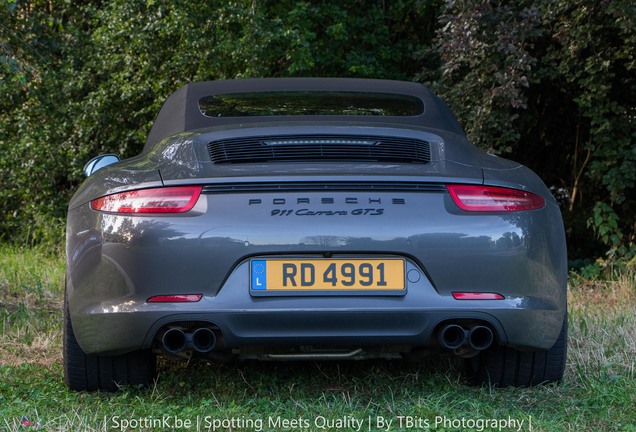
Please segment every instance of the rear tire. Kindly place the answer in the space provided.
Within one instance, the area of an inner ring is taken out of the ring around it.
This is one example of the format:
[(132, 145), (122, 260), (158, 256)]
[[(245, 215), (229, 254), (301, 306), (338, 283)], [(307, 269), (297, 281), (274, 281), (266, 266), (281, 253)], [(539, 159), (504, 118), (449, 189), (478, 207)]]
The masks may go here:
[(100, 390), (112, 392), (118, 390), (121, 386), (132, 385), (148, 386), (154, 378), (156, 369), (156, 359), (150, 350), (142, 350), (116, 356), (99, 356), (86, 354), (79, 345), (75, 337), (71, 323), (67, 302), (65, 297), (64, 308), (63, 359), (64, 377), (65, 382), (70, 389), (81, 391), (93, 391)]
[(467, 374), (471, 381), (476, 384), (487, 384), (499, 387), (513, 386), (518, 387), (526, 387), (549, 383), (561, 383), (564, 374), (567, 354), (567, 346), (568, 324), (566, 315), (559, 336), (553, 347), (547, 350), (529, 351), (521, 351), (507, 347), (495, 346), (483, 351), (476, 357), (464, 360)]

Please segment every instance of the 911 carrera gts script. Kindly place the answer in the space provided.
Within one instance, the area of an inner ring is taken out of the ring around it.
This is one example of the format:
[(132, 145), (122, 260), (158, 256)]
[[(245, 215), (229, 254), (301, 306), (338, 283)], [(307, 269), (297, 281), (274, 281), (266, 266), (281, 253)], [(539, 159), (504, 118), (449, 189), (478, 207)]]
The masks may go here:
[[(270, 203), (275, 206), (305, 205), (338, 206), (336, 209), (312, 209), (308, 208), (292, 209), (285, 207), (271, 210), (270, 215), (282, 217), (293, 216), (380, 216), (385, 213), (385, 208), (378, 208), (377, 205), (405, 205), (407, 201), (403, 198), (397, 198), (363, 197), (365, 198), (351, 197), (338, 198), (330, 197), (311, 198), (305, 197), (299, 197), (295, 198), (275, 198), (271, 200), (265, 200), (258, 198), (249, 200), (250, 206)], [(344, 209), (340, 206), (348, 206), (353, 209)], [(366, 205), (370, 207), (357, 207)]]
[(300, 209), (296, 210), (290, 209), (276, 209), (271, 211), (271, 216), (293, 216), (291, 215), (300, 216), (345, 216), (349, 215), (360, 216), (379, 216), (385, 213), (383, 208), (359, 208), (351, 211), (345, 210), (318, 210)]

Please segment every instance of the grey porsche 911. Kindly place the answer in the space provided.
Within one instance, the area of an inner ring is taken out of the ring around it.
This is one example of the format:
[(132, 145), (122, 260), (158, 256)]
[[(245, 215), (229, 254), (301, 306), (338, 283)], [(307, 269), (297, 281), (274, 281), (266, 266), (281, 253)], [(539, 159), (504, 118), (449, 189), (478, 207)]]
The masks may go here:
[(114, 390), (123, 385), (148, 385), (153, 380), (157, 355), (178, 359), (199, 358), (222, 362), (237, 359), (302, 360), (422, 357), (447, 351), (463, 358), (470, 381), (500, 386), (528, 386), (562, 380), (567, 352), (567, 262), (564, 229), (558, 205), (545, 185), (528, 167), (485, 153), (470, 143), (449, 108), (425, 87), (417, 83), (366, 79), (291, 78), (198, 82), (184, 86), (169, 97), (158, 114), (140, 155), (122, 161), (112, 153), (93, 158), (85, 167), (86, 180), (70, 201), (68, 211), (64, 351), (65, 382), (75, 390)]

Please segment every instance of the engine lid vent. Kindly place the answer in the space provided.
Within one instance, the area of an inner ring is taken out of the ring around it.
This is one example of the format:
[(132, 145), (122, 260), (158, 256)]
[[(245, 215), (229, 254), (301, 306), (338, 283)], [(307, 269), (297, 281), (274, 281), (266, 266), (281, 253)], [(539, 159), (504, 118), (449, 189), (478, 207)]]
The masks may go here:
[(425, 164), (430, 162), (430, 143), (422, 140), (407, 138), (376, 136), (331, 135), (301, 136), (273, 136), (225, 139), (211, 142), (208, 147), (212, 162), (216, 164), (258, 163), (273, 162), (358, 161), (371, 161), (395, 163), (416, 163)]

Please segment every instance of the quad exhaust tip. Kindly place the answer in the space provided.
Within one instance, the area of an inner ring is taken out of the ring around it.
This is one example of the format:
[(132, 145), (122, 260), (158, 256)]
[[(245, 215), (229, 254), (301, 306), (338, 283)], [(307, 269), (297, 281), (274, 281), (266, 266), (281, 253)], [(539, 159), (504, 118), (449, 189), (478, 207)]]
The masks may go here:
[(185, 349), (187, 345), (187, 341), (186, 334), (182, 330), (175, 328), (166, 330), (161, 338), (161, 342), (163, 347), (166, 352), (170, 353), (175, 354), (179, 353)]
[(482, 325), (478, 325), (472, 326), (466, 329), (456, 324), (447, 324), (440, 328), (438, 332), (438, 340), (441, 346), (446, 349), (455, 350), (466, 347), (476, 351), (481, 351), (486, 349), (491, 346), (494, 340), (494, 336), (490, 328)]
[(491, 346), (494, 339), (493, 333), (488, 327), (482, 326), (474, 326), (469, 330), (467, 339), (469, 347), (478, 351), (484, 350)]
[(448, 324), (441, 328), (438, 335), (438, 339), (442, 347), (453, 350), (459, 348), (466, 343), (466, 332), (461, 326), (454, 324)]
[(204, 353), (209, 352), (213, 350), (216, 344), (216, 337), (213, 331), (208, 328), (197, 328), (192, 334), (192, 341), (193, 347), (197, 352)]
[(216, 336), (213, 331), (206, 327), (202, 327), (191, 332), (182, 330), (178, 328), (172, 328), (167, 330), (161, 335), (160, 339), (163, 349), (170, 354), (179, 354), (184, 351), (189, 350), (193, 350), (200, 353), (206, 353), (212, 351), (216, 345)]
[[(491, 329), (482, 325), (475, 325), (468, 328), (465, 328), (457, 324), (446, 324), (440, 328), (437, 334), (438, 341), (443, 348), (456, 351), (462, 349), (468, 349), (474, 351), (481, 351), (490, 347), (495, 339)], [(165, 352), (178, 355), (185, 351), (191, 350), (201, 353), (207, 353), (213, 350), (216, 346), (217, 338), (213, 330), (206, 327), (200, 327), (192, 331), (185, 331), (179, 328), (170, 328), (160, 334), (158, 338)]]

